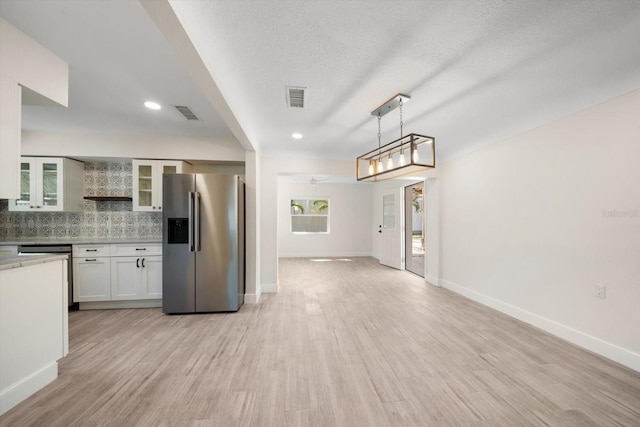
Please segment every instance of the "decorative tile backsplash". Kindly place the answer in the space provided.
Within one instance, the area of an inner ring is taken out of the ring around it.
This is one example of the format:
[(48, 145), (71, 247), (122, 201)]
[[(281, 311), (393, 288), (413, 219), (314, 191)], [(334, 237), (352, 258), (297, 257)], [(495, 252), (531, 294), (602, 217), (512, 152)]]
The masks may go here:
[[(0, 241), (19, 240), (25, 238), (38, 238), (55, 240), (84, 239), (88, 238), (113, 239), (124, 238), (131, 239), (142, 238), (140, 239), (161, 238), (162, 232), (162, 214), (155, 212), (132, 212), (132, 201), (84, 201), (84, 212), (8, 212), (8, 201), (0, 199)], [(132, 164), (128, 162), (100, 162), (98, 163), (85, 163), (84, 172), (84, 180), (85, 196), (132, 196)]]

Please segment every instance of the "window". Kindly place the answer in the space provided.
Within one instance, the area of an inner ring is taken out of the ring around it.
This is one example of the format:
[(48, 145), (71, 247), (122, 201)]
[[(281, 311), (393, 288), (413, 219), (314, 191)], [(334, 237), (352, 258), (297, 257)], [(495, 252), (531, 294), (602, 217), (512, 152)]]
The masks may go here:
[(291, 225), (291, 232), (297, 234), (329, 234), (329, 199), (323, 199), (297, 198), (290, 201)]

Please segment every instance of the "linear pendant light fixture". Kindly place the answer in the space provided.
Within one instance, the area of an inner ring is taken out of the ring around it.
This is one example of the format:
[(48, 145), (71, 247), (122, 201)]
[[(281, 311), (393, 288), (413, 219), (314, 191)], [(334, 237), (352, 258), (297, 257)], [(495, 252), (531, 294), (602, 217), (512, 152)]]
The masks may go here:
[[(435, 167), (435, 138), (428, 136), (412, 133), (403, 136), (403, 127), (402, 108), (405, 102), (411, 100), (410, 96), (402, 94), (397, 94), (370, 113), (378, 118), (378, 148), (358, 157), (356, 161), (357, 181), (372, 182), (381, 181), (426, 170)], [(382, 116), (396, 109), (399, 108), (400, 116), (400, 138), (381, 146), (381, 135), (380, 126)]]

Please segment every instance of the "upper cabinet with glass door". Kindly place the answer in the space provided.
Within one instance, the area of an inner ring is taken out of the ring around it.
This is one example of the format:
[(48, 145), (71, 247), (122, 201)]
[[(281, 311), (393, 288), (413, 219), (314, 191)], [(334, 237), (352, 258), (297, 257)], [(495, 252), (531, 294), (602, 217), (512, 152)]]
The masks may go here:
[(162, 211), (162, 174), (168, 174), (185, 173), (189, 172), (189, 165), (183, 161), (165, 160), (141, 160), (135, 159), (132, 161), (133, 171), (133, 211), (148, 211), (155, 212)]
[(9, 202), (9, 210), (14, 211), (82, 211), (84, 207), (83, 196), (84, 176), (84, 164), (74, 160), (62, 158), (50, 158), (22, 157), (20, 167), (20, 198)]

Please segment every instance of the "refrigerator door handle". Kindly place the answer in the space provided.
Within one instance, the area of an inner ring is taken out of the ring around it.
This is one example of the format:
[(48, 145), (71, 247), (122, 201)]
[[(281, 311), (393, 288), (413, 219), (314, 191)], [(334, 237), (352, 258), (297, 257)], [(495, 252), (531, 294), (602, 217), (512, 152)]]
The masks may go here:
[(189, 226), (188, 234), (188, 238), (189, 252), (194, 252), (194, 217), (193, 212), (194, 198), (195, 192), (188, 192), (189, 199), (188, 204), (188, 228)]
[(201, 197), (200, 192), (195, 192), (195, 247), (197, 252), (201, 251), (200, 228), (200, 201)]

